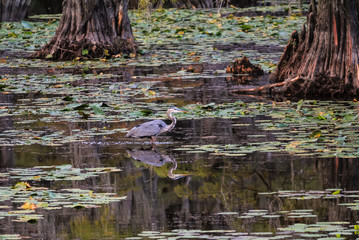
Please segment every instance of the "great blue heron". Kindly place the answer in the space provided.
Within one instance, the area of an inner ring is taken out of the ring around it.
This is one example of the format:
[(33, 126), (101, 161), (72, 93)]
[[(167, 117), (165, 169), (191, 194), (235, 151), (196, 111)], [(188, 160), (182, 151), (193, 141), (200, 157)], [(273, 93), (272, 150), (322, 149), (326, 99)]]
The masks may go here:
[(160, 120), (155, 120), (143, 123), (131, 129), (126, 135), (126, 137), (139, 137), (141, 138), (146, 137), (150, 137), (151, 139), (151, 143), (153, 144), (156, 140), (156, 138), (159, 134), (170, 131), (174, 128), (177, 121), (175, 117), (172, 116), (172, 113), (179, 112), (187, 112), (184, 110), (180, 109), (176, 107), (170, 107), (167, 111), (167, 117), (172, 120), (172, 123), (168, 126), (164, 121)]
[(157, 167), (161, 167), (165, 164), (168, 163), (172, 163), (172, 166), (169, 168), (167, 176), (171, 179), (176, 180), (183, 177), (191, 175), (189, 174), (179, 174), (173, 173), (177, 168), (177, 163), (175, 159), (172, 156), (168, 155), (161, 154), (161, 153), (155, 150), (145, 150), (131, 149), (133, 150), (128, 149), (127, 152), (132, 158), (145, 164), (151, 165)]

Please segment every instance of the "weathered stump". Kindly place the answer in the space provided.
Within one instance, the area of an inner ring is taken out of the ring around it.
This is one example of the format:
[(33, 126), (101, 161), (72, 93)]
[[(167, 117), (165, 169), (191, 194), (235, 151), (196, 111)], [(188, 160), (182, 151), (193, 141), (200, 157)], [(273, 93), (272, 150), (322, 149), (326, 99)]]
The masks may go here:
[(257, 77), (263, 75), (264, 73), (260, 66), (258, 65), (254, 65), (250, 62), (248, 58), (244, 56), (242, 59), (235, 59), (234, 63), (230, 66), (227, 66), (226, 71), (227, 73), (242, 74), (247, 74), (253, 77)]

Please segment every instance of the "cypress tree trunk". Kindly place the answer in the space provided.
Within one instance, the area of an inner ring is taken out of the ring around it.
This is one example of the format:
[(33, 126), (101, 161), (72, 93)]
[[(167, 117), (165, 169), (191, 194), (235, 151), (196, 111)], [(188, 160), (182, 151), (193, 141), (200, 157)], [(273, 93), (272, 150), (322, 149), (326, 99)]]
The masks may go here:
[(62, 13), (62, 4), (63, 0), (35, 0), (31, 3), (28, 14), (31, 16), (31, 15), (46, 14), (55, 14)]
[(298, 35), (297, 31), (293, 33), (283, 55), (280, 60), (276, 72), (272, 77), (275, 81), (280, 82), (293, 77), (299, 76), (307, 80), (296, 82), (291, 85), (287, 86), (293, 93), (306, 96), (315, 95), (321, 96), (322, 95), (347, 94), (349, 90), (355, 95), (359, 86), (359, 0), (321, 0), (317, 4), (312, 0), (311, 9), (307, 19), (307, 27), (303, 26), (302, 30)]
[(160, 0), (161, 2), (159, 5), (159, 7), (163, 7), (162, 6), (166, 8), (182, 8), (186, 9), (191, 8), (195, 9), (198, 8), (211, 8), (215, 7), (215, 2), (211, 0), (184, 0), (168, 1), (164, 1)]
[(251, 7), (257, 5), (257, 0), (230, 0), (229, 2), (230, 4), (235, 6), (237, 7), (244, 8)]
[(41, 58), (47, 58), (57, 60), (70, 60), (78, 57), (97, 58), (101, 58), (119, 54), (120, 53), (129, 53), (137, 51), (129, 19), (127, 13), (127, 8), (128, 0), (64, 0), (63, 5), (63, 11), (59, 26), (52, 40), (40, 50), (34, 53), (32, 57)]
[(31, 0), (0, 0), (0, 22), (6, 22), (19, 21), (25, 19), (27, 12), (29, 6), (31, 2)]

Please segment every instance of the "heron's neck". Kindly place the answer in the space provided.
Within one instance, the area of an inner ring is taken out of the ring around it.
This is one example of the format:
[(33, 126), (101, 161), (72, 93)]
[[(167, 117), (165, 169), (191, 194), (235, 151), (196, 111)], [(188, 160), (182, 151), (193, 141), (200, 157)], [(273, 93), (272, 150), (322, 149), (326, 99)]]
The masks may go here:
[(167, 117), (171, 120), (172, 120), (172, 123), (171, 124), (167, 126), (166, 131), (171, 131), (175, 126), (177, 121), (175, 117), (174, 116), (173, 117), (171, 113), (167, 113)]

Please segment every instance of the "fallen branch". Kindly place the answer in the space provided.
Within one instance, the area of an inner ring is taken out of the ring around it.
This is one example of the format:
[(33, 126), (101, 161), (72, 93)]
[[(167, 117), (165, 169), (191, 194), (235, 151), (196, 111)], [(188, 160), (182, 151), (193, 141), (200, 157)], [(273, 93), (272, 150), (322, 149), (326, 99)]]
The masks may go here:
[(264, 90), (272, 89), (273, 88), (282, 86), (288, 83), (292, 83), (300, 79), (300, 78), (298, 75), (297, 77), (278, 83), (270, 84), (259, 87), (254, 88), (240, 89), (235, 89), (230, 92), (239, 93), (247, 93), (245, 94), (252, 93), (258, 93)]

